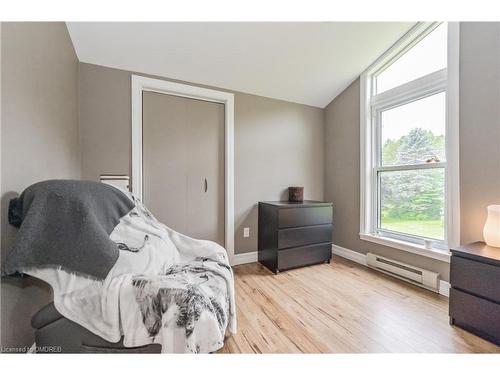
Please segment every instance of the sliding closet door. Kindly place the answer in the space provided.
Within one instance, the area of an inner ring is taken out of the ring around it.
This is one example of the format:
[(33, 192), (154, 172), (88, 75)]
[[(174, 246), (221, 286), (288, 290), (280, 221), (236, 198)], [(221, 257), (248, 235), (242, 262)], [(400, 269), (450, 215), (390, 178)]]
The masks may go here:
[(158, 219), (174, 230), (195, 238), (213, 240), (224, 246), (224, 104), (215, 103), (150, 92), (143, 92), (143, 198), (146, 205)]

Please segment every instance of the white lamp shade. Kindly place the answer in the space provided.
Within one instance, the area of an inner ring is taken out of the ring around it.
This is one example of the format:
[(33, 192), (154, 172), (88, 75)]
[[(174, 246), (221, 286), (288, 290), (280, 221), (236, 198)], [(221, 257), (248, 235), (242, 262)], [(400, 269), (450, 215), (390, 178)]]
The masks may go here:
[(487, 207), (487, 218), (484, 226), (483, 233), (484, 239), (487, 245), (495, 247), (500, 247), (500, 205), (491, 205)]

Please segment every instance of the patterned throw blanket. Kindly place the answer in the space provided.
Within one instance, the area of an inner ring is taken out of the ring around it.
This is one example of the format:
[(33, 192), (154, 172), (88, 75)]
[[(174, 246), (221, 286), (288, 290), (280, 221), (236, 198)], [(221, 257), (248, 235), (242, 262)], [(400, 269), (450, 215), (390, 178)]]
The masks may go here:
[(236, 327), (233, 274), (224, 248), (213, 242), (193, 239), (172, 230), (154, 218), (141, 202), (130, 195), (136, 207), (123, 217), (109, 236), (121, 249), (118, 259), (105, 279), (99, 280), (68, 272), (63, 268), (37, 267), (25, 272), (49, 283), (54, 289), (54, 305), (61, 314), (110, 342), (118, 342), (123, 335), (125, 346), (130, 347), (155, 343), (162, 344), (162, 353), (208, 353), (222, 348), (226, 331), (235, 333)]

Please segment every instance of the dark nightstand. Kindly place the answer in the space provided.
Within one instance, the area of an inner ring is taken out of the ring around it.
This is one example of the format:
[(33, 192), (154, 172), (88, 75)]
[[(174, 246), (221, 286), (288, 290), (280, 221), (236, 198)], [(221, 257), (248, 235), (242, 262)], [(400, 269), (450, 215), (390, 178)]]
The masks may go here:
[(451, 285), (449, 305), (450, 324), (453, 324), (495, 343), (500, 346), (500, 248), (491, 247), (482, 242), (476, 242), (451, 250), (452, 255), (451, 259), (450, 280)]

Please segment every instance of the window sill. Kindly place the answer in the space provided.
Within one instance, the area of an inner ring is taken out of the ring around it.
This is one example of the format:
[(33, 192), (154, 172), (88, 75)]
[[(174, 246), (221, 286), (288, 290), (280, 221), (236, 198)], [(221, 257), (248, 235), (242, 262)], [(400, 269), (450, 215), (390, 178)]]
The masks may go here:
[(450, 253), (447, 251), (439, 249), (427, 249), (423, 246), (408, 242), (394, 239), (386, 237), (378, 236), (370, 234), (360, 233), (360, 239), (363, 240), (373, 242), (382, 245), (394, 248), (405, 251), (422, 256), (430, 258), (449, 263), (450, 261)]

